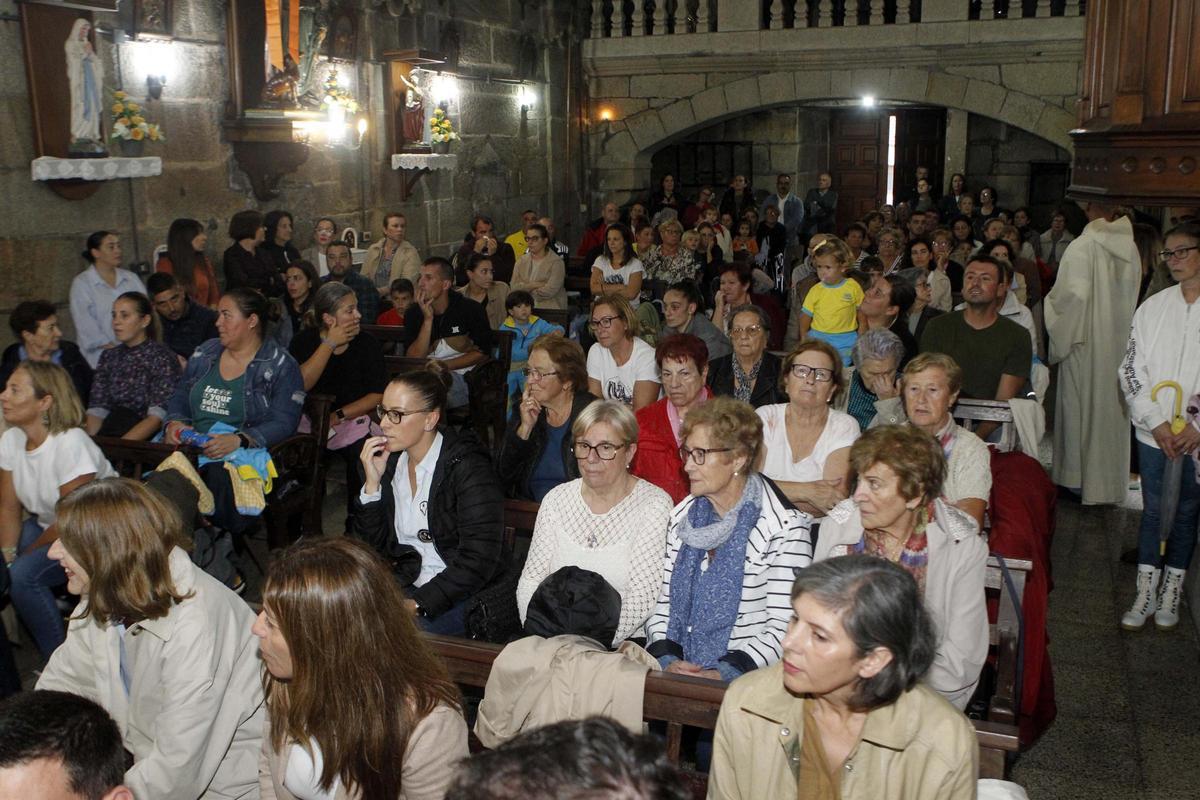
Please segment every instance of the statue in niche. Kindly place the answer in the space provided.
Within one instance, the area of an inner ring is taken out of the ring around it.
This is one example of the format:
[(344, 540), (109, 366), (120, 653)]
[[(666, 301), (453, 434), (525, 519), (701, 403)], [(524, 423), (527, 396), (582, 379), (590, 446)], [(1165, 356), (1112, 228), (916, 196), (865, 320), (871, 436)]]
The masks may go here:
[(263, 97), (264, 103), (294, 107), (298, 105), (297, 100), (297, 86), (300, 76), (300, 67), (288, 52), (283, 57), (284, 69), (279, 70), (272, 67), (270, 76), (263, 89)]
[(70, 129), (71, 141), (67, 151), (73, 157), (103, 157), (108, 154), (101, 139), (101, 116), (104, 106), (101, 95), (104, 77), (104, 68), (89, 39), (93, 27), (88, 20), (79, 17), (74, 24), (64, 46), (70, 92)]
[(425, 139), (425, 111), (423, 91), (410, 77), (400, 73), (400, 79), (405, 88), (405, 99), (401, 112), (401, 129), (405, 145), (418, 145), (423, 143)]
[(307, 3), (301, 6), (300, 26), (301, 30), (301, 40), (304, 44), (301, 53), (297, 93), (308, 105), (320, 105), (320, 99), (313, 90), (316, 84), (317, 60), (327, 35), (329, 27), (328, 0), (314, 4)]

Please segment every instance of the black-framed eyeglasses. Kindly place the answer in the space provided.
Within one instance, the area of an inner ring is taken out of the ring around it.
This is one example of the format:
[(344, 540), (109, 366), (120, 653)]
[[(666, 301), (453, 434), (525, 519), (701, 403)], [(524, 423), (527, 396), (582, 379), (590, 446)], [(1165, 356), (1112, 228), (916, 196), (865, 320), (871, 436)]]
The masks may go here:
[(613, 321), (621, 318), (615, 315), (595, 319), (591, 319), (588, 324), (588, 329), (594, 331), (600, 329), (609, 329), (612, 325)]
[(1158, 254), (1161, 260), (1168, 261), (1173, 259), (1178, 260), (1183, 260), (1190, 251), (1200, 248), (1200, 245), (1196, 246), (1188, 246), (1176, 248), (1173, 250), (1161, 250)]
[(730, 452), (733, 448), (689, 448), (685, 446), (680, 446), (679, 451), (680, 458), (686, 464), (690, 457), (698, 467), (704, 465), (708, 454), (720, 452)]
[(605, 461), (612, 461), (620, 450), (628, 445), (625, 444), (616, 444), (605, 441), (594, 445), (582, 440), (576, 440), (572, 446), (572, 451), (577, 460), (587, 460), (592, 452), (594, 451), (599, 459)]
[(381, 421), (385, 419), (390, 423), (395, 425), (400, 424), (405, 417), (420, 413), (427, 413), (432, 409), (425, 409), (410, 411), (399, 409), (388, 409), (381, 404), (376, 406), (376, 413)]
[(546, 377), (554, 376), (559, 374), (558, 371), (543, 371), (536, 368), (528, 367), (522, 370), (522, 372), (525, 378), (529, 380), (539, 381)]
[(802, 380), (807, 379), (811, 375), (815, 382), (831, 382), (833, 378), (833, 373), (831, 369), (811, 367), (803, 364), (792, 364), (790, 368), (792, 375)]

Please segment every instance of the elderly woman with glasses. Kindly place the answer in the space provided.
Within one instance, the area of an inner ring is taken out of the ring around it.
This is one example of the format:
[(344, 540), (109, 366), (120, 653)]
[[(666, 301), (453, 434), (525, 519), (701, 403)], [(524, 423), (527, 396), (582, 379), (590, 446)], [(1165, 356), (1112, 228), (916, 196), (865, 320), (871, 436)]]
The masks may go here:
[(780, 388), (779, 379), (781, 364), (779, 357), (766, 350), (771, 326), (769, 316), (757, 306), (746, 304), (732, 309), (729, 331), (733, 352), (729, 355), (714, 359), (710, 365), (707, 383), (714, 394), (733, 397), (756, 407), (781, 402), (786, 399)]
[(571, 428), (572, 446), (580, 477), (551, 489), (542, 501), (527, 558), (517, 588), (517, 604), (523, 623), (529, 603), (539, 585), (561, 568), (574, 566), (600, 574), (622, 598), (615, 643), (638, 633), (654, 609), (660, 587), (667, 528), (673, 504), (669, 495), (649, 482), (634, 476), (629, 468), (638, 450), (638, 423), (629, 407), (611, 400), (588, 405), (575, 420)]
[(658, 226), (661, 243), (646, 259), (645, 265), (648, 276), (657, 288), (656, 295), (660, 295), (665, 287), (685, 281), (697, 280), (700, 265), (694, 253), (681, 246), (684, 226), (676, 219), (669, 219)]
[(763, 422), (766, 453), (762, 472), (777, 483), (785, 495), (801, 509), (820, 518), (847, 496), (850, 476), (848, 465), (849, 448), (859, 436), (859, 426), (855, 418), (832, 407), (845, 388), (845, 383), (841, 357), (831, 345), (818, 340), (809, 340), (801, 344), (784, 359), (780, 386), (788, 398), (787, 402), (759, 407), (758, 412)]
[(989, 636), (984, 586), (988, 549), (974, 518), (941, 500), (947, 467), (941, 443), (915, 426), (888, 425), (869, 430), (852, 447), (849, 461), (858, 478), (853, 497), (833, 508), (821, 526), (814, 562), (860, 552), (878, 556), (898, 565), (914, 577), (934, 622), (937, 638), (933, 662), (924, 682), (960, 709), (964, 709), (975, 689), (988, 650)]
[(492, 580), (501, 562), (503, 530), (503, 493), (487, 452), (470, 433), (459, 433), (442, 425), (451, 378), (443, 363), (434, 360), (425, 369), (398, 375), (386, 386), (378, 412), (383, 435), (367, 437), (361, 450), (364, 483), (354, 504), (349, 533), (367, 542), (389, 562), (408, 599), (407, 606), (421, 628), (432, 633), (462, 636), (465, 632), (464, 615), (466, 603)]
[(921, 682), (935, 662), (936, 630), (924, 606), (918, 582), (900, 568), (879, 558), (857, 555), (824, 561), (800, 572), (791, 591), (791, 612), (780, 664), (737, 680), (725, 694), (717, 723), (708, 793), (710, 800), (755, 800), (788, 797), (809, 798), (959, 800), (976, 796), (978, 748), (972, 723)]
[(587, 390), (587, 371), (582, 349), (578, 343), (558, 335), (544, 335), (533, 341), (524, 372), (526, 385), (506, 429), (497, 462), (508, 497), (539, 502), (556, 486), (580, 477), (578, 463), (572, 451), (571, 427), (583, 410), (598, 399)]
[(702, 340), (690, 334), (679, 334), (662, 341), (655, 351), (665, 397), (636, 413), (640, 432), (637, 451), (632, 468), (633, 473), (666, 491), (674, 503), (681, 502), (689, 493), (689, 482), (680, 454), (682, 423), (691, 409), (699, 407), (711, 397), (712, 393), (705, 384), (708, 370), (708, 349)]
[(638, 337), (640, 329), (634, 310), (625, 298), (617, 294), (608, 294), (597, 299), (593, 304), (588, 325), (596, 340), (589, 350), (587, 360), (588, 390), (597, 397), (619, 401), (631, 406), (635, 412), (652, 403), (658, 398), (660, 386), (654, 359), (654, 348)]
[(667, 672), (729, 681), (779, 660), (791, 607), (786, 599), (794, 576), (811, 562), (810, 516), (795, 509), (773, 483), (755, 470), (762, 446), (762, 423), (750, 406), (738, 400), (717, 397), (690, 411), (682, 424), (680, 453), (689, 482), (690, 495), (672, 511), (661, 590), (656, 608), (647, 625), (647, 649)]

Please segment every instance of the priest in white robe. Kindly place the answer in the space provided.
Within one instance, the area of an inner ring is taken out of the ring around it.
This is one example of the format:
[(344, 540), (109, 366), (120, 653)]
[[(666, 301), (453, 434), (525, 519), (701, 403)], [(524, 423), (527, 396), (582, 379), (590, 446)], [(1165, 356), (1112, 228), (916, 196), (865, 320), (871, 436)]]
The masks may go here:
[(1117, 504), (1127, 497), (1130, 455), (1129, 417), (1115, 373), (1123, 358), (1142, 277), (1141, 260), (1133, 236), (1131, 221), (1125, 216), (1110, 222), (1114, 209), (1093, 203), (1087, 207), (1089, 222), (1080, 236), (1069, 244), (1059, 265), (1056, 282), (1044, 301), (1045, 325), (1049, 340), (1049, 362), (1059, 364), (1055, 405), (1052, 476), (1055, 483), (1081, 493), (1083, 504)]

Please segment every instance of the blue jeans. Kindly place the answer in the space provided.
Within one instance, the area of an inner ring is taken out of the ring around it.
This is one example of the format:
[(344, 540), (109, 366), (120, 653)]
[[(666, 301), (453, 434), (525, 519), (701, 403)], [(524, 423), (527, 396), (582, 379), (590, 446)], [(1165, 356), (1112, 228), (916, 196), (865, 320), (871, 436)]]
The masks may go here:
[(65, 639), (63, 619), (51, 589), (66, 583), (66, 576), (60, 564), (47, 556), (49, 545), (45, 545), (28, 552), (24, 549), (41, 535), (42, 530), (35, 517), (31, 517), (22, 524), (18, 548), (19, 556), (9, 567), (12, 584), (11, 589), (12, 602), (19, 616), (29, 630), (43, 658), (48, 658)]
[(465, 613), (466, 600), (453, 606), (445, 612), (435, 618), (430, 618), (418, 616), (416, 620), (421, 630), (431, 633), (441, 635), (462, 637), (466, 636), (465, 625)]
[(456, 372), (451, 372), (452, 382), (448, 392), (447, 403), (447, 409), (459, 408), (468, 404), (469, 400), (469, 389), (467, 384), (463, 375)]
[[(1160, 554), (1160, 516), (1163, 476), (1167, 461), (1162, 450), (1139, 441), (1137, 445), (1140, 470), (1143, 510), (1139, 534), (1139, 563), (1159, 567), (1163, 566)], [(1167, 543), (1165, 566), (1187, 570), (1197, 539), (1197, 525), (1200, 520), (1200, 486), (1196, 483), (1193, 457), (1187, 456), (1184, 460), (1177, 513)]]
[[(0, 625), (0, 700), (21, 691), (20, 678), (13, 657), (10, 643), (2, 625)], [(2, 558), (0, 558), (0, 606), (9, 592), (10, 580), (7, 566)]]

